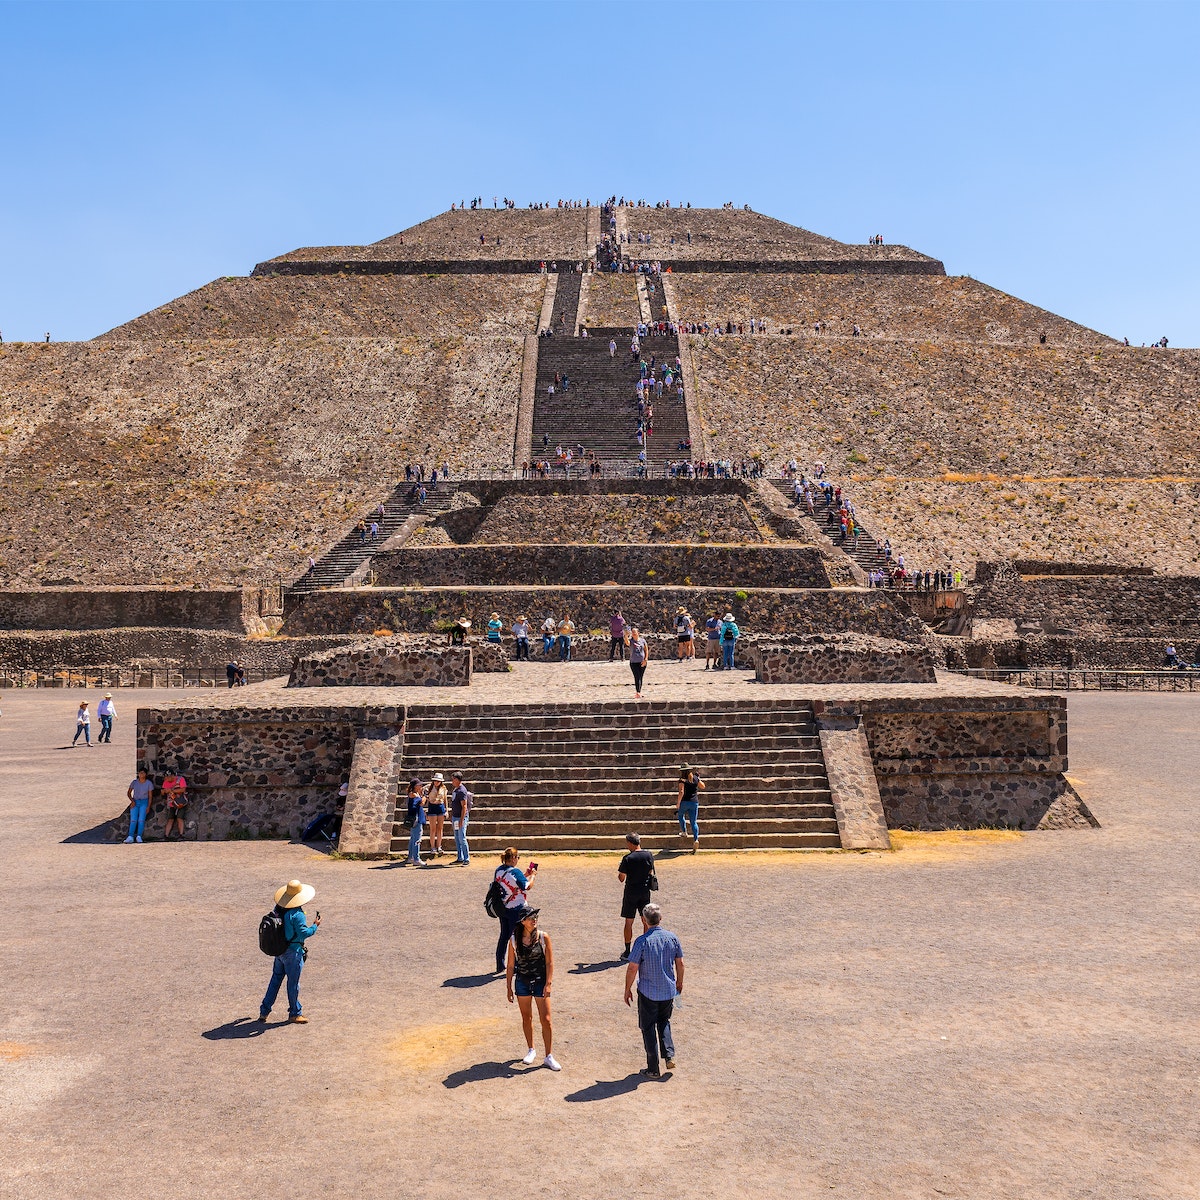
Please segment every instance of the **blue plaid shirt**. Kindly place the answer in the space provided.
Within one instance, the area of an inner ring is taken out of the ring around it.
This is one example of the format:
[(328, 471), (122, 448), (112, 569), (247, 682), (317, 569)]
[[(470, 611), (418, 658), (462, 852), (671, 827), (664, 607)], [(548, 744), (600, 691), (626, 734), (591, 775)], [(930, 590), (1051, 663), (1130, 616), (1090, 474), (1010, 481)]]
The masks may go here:
[(638, 965), (637, 987), (639, 992), (650, 1000), (661, 1001), (674, 999), (676, 995), (675, 960), (684, 957), (679, 940), (675, 935), (659, 926), (654, 926), (635, 940), (631, 948), (629, 962)]

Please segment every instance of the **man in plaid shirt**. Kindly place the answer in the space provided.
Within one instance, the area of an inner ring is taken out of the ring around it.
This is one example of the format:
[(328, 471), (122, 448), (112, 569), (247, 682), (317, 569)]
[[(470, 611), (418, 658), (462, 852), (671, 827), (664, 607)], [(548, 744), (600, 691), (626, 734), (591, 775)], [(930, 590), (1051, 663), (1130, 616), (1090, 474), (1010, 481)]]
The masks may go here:
[(625, 1004), (631, 1005), (635, 979), (638, 987), (638, 1017), (647, 1057), (647, 1066), (641, 1073), (657, 1078), (661, 1076), (660, 1051), (667, 1070), (675, 1068), (675, 1051), (670, 1025), (674, 1001), (682, 992), (684, 977), (683, 951), (677, 936), (661, 927), (662, 912), (658, 905), (651, 903), (642, 908), (642, 915), (649, 928), (633, 942), (629, 957), (625, 985)]

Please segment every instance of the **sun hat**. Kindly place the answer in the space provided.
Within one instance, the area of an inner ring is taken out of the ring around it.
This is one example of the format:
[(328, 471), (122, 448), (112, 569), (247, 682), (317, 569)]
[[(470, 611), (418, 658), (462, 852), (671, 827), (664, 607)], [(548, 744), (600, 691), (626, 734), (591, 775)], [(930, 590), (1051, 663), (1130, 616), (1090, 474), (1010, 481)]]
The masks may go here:
[(444, 776), (442, 772), (437, 772), (432, 776), (432, 780), (436, 782), (444, 782)]
[(465, 618), (459, 618), (456, 623), (465, 629), (470, 629), (472, 624), (470, 620)]
[(734, 619), (732, 612), (728, 612), (724, 615), (723, 620), (727, 622), (732, 622)]
[(679, 606), (677, 609), (677, 614), (681, 614), (686, 612), (685, 606)]
[(104, 698), (107, 699), (111, 699), (112, 697), (112, 693), (110, 692), (106, 692)]
[(492, 612), (490, 619), (499, 619), (499, 612)]
[(291, 880), (289, 883), (277, 890), (274, 897), (276, 905), (286, 909), (299, 908), (315, 896), (315, 888), (311, 885), (303, 884), (298, 880)]
[(516, 915), (518, 922), (522, 921), (531, 917), (537, 917), (540, 913), (540, 908), (535, 907), (525, 904), (518, 910)]

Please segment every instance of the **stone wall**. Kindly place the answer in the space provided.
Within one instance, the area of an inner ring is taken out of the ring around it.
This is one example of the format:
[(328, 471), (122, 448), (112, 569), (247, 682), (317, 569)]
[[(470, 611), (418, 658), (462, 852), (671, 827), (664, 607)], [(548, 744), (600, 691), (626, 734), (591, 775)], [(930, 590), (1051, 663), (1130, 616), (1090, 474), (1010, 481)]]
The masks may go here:
[(250, 670), (286, 675), (297, 656), (356, 640), (343, 634), (262, 638), (206, 630), (134, 628), (121, 628), (105, 630), (43, 631), (26, 633), (0, 632), (0, 669), (11, 671), (48, 671), (60, 668), (117, 668), (131, 671), (211, 667), (215, 679), (224, 679), (226, 663), (233, 658)]
[(986, 827), (1026, 829), (1094, 825), (1094, 818), (1063, 776), (1068, 767), (1066, 697), (1056, 695), (1016, 693), (1012, 696), (938, 696), (813, 702), (818, 722), (831, 718), (861, 718), (867, 737), (889, 828), (936, 829)]
[(744, 634), (776, 634), (856, 632), (920, 642), (927, 635), (924, 625), (910, 614), (902, 599), (877, 590), (825, 589), (801, 590), (740, 590), (693, 587), (531, 587), (475, 588), (346, 589), (290, 596), (283, 631), (292, 636), (369, 633), (380, 628), (419, 633), (439, 631), (461, 616), (469, 617), (477, 630), (485, 627), (492, 611), (500, 612), (506, 631), (517, 614), (526, 613), (535, 629), (548, 614), (560, 619), (568, 612), (579, 630), (606, 631), (612, 611), (619, 606), (628, 620), (649, 632), (671, 632), (677, 608), (684, 605), (701, 623), (708, 614), (732, 611)]
[(980, 590), (973, 604), (972, 631), (989, 638), (1018, 633), (1022, 625), (1036, 625), (1045, 633), (1077, 632), (1085, 634), (1187, 636), (1200, 635), (1200, 576), (1163, 577), (1131, 574), (1098, 576), (1046, 576), (993, 582)]
[(380, 857), (389, 851), (395, 817), (396, 802), (402, 778), (403, 730), (383, 726), (362, 728), (354, 743), (348, 790), (338, 846), (343, 853)]
[(752, 656), (758, 682), (769, 684), (794, 683), (830, 684), (837, 683), (934, 683), (936, 679), (934, 655), (927, 646), (850, 634), (830, 637), (819, 635), (785, 640), (765, 639), (754, 644)]
[[(368, 730), (381, 730), (384, 738), (399, 734), (403, 727), (403, 708), (382, 706), (292, 707), (282, 704), (270, 710), (243, 710), (184, 706), (138, 710), (137, 764), (158, 781), (169, 771), (181, 771), (190, 785), (187, 836), (204, 840), (297, 836), (316, 815), (333, 810), (341, 782), (350, 776), (356, 741)], [(148, 826), (153, 834), (160, 834), (164, 824), (162, 801), (157, 801)]]
[(287, 687), (400, 686), (468, 686), (470, 682), (472, 650), (467, 646), (390, 644), (385, 638), (370, 642), (316, 653), (298, 659), (290, 674)]
[(568, 579), (580, 586), (613, 582), (626, 585), (686, 586), (698, 582), (710, 587), (771, 588), (819, 588), (831, 585), (819, 551), (814, 547), (688, 545), (639, 545), (528, 544), (405, 548), (377, 553), (371, 561), (377, 585), (385, 587), (410, 587), (432, 582), (442, 586), (467, 585), (485, 580), (492, 585), (545, 585)]
[(141, 627), (225, 630), (238, 633), (260, 632), (264, 627), (259, 614), (259, 591), (253, 588), (172, 588), (110, 587), (104, 588), (44, 587), (34, 590), (0, 590), (0, 630), (81, 630)]

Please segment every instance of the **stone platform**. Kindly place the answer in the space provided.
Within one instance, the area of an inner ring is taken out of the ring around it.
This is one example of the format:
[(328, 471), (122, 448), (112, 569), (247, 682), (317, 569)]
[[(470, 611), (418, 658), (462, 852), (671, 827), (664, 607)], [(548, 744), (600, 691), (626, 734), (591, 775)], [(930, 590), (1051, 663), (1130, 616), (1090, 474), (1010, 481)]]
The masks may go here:
[[(285, 688), (283, 680), (138, 710), (138, 758), (154, 776), (180, 769), (190, 781), (196, 837), (294, 836), (315, 814), (328, 810), (342, 780), (351, 779), (342, 849), (381, 856), (390, 850), (397, 788), (406, 771), (405, 726), (472, 717), (477, 727), (510, 723), (536, 732), (540, 721), (577, 714), (582, 726), (627, 715), (635, 719), (628, 743), (605, 771), (640, 771), (647, 794), (670, 791), (681, 751), (639, 754), (637, 717), (646, 728), (686, 715), (713, 714), (685, 754), (699, 763), (738, 764), (740, 726), (776, 709), (801, 714), (819, 733), (833, 802), (843, 847), (877, 836), (880, 828), (1040, 827), (1089, 825), (1093, 818), (1063, 776), (1067, 766), (1066, 697), (942, 673), (933, 684), (760, 685), (743, 671), (705, 672), (701, 662), (650, 661), (643, 701), (634, 701), (630, 671), (621, 663), (521, 663), (509, 674), (475, 676), (470, 688), (447, 689), (432, 705), (426, 687)], [(543, 779), (569, 774), (588, 744), (584, 737), (546, 768)], [(492, 748), (498, 759), (519, 765), (530, 749), (497, 734)], [(441, 770), (463, 769), (471, 787), (475, 765), (446, 746)], [(535, 781), (523, 785), (532, 808), (548, 786)], [(487, 796), (479, 793), (478, 820), (487, 812)], [(843, 808), (834, 786), (840, 779), (846, 783)]]

